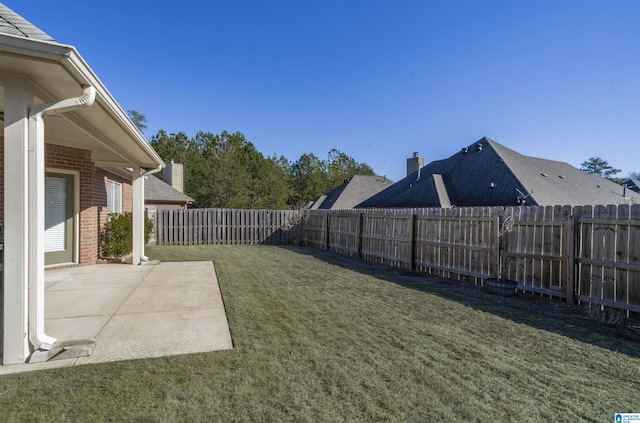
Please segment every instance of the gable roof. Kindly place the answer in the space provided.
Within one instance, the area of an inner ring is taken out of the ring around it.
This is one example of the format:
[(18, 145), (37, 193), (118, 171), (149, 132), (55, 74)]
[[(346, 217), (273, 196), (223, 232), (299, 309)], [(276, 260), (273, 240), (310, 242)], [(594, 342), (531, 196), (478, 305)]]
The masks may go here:
[(176, 203), (185, 204), (194, 202), (194, 199), (177, 190), (162, 180), (154, 176), (146, 176), (145, 178), (144, 189), (145, 201), (154, 202)]
[(44, 32), (1, 3), (0, 4), (0, 33), (45, 41), (55, 41), (53, 38)]
[(348, 209), (353, 208), (359, 203), (392, 185), (394, 182), (383, 176), (355, 175), (344, 182), (326, 195), (319, 198), (311, 208), (328, 209)]
[(504, 206), (524, 204), (539, 205), (560, 205), (619, 204), (627, 202), (619, 185), (598, 176), (586, 174), (566, 163), (522, 155), (488, 138), (484, 137), (446, 159), (432, 162), (380, 193), (361, 203), (356, 207), (445, 207), (440, 201), (444, 187), (452, 205), (463, 207), (476, 206)]

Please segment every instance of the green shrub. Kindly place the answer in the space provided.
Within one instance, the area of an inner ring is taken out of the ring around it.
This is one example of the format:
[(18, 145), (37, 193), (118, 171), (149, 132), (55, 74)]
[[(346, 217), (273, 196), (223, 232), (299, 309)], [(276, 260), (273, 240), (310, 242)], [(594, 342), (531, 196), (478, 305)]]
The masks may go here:
[(152, 219), (145, 218), (144, 223), (144, 241), (145, 245), (149, 243), (151, 232), (153, 231), (154, 227), (154, 223)]
[[(111, 257), (118, 258), (126, 255), (132, 251), (133, 227), (133, 217), (131, 212), (127, 212), (122, 214), (116, 213), (109, 213), (109, 219), (101, 231), (100, 236), (100, 245), (102, 257)], [(151, 232), (153, 229), (153, 221), (150, 219), (145, 219), (144, 228), (144, 233), (145, 245), (149, 241)]]

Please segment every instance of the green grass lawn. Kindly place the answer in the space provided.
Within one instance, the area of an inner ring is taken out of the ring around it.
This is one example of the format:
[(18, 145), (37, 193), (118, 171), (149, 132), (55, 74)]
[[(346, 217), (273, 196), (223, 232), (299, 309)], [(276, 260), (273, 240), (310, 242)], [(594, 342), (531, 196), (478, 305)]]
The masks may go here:
[(525, 299), (492, 297), (477, 289), (456, 289), (457, 285), (362, 262), (314, 249), (253, 246), (213, 246), (205, 247), (158, 247), (147, 250), (149, 257), (166, 261), (214, 260), (234, 344), (234, 350), (218, 352), (93, 365), (4, 376), (0, 377), (0, 422), (235, 422), (317, 422), (336, 421), (481, 422), (576, 421), (613, 422), (615, 412), (640, 412), (640, 345), (573, 315), (547, 315), (554, 305), (537, 307)]

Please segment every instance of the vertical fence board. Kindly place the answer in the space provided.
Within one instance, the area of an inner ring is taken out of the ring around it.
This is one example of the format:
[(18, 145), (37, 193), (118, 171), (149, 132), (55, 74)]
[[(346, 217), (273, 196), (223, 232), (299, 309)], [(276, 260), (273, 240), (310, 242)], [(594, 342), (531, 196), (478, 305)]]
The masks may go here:
[[(606, 231), (607, 229), (601, 224), (594, 221), (592, 224), (593, 228), (592, 237), (592, 255), (590, 257), (599, 261), (591, 266), (590, 280), (590, 289), (589, 296), (599, 300), (603, 299), (604, 280), (604, 267), (599, 263), (603, 260), (605, 253)], [(606, 210), (605, 206), (599, 205), (593, 209), (593, 219), (606, 218)]]
[[(615, 262), (630, 263), (630, 243), (629, 234), (631, 225), (630, 216), (630, 207), (627, 205), (619, 205), (616, 216), (618, 221), (628, 221), (628, 224), (618, 224), (615, 233), (616, 233)], [(626, 269), (617, 268), (615, 274), (614, 301), (628, 304), (629, 286), (630, 275), (632, 272)]]

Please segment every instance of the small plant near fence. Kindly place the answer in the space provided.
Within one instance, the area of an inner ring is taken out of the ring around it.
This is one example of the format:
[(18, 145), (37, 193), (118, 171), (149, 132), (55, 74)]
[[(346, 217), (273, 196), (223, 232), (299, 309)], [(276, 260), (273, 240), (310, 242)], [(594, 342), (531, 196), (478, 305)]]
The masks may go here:
[(307, 215), (307, 210), (301, 210), (299, 214), (288, 216), (282, 225), (282, 229), (288, 236), (293, 241), (294, 245), (301, 245), (302, 241), (303, 229), (303, 223)]
[[(131, 253), (133, 246), (133, 217), (131, 212), (121, 213), (109, 213), (107, 222), (100, 232), (100, 250), (102, 258), (119, 258)], [(145, 219), (144, 230), (145, 244), (149, 242), (150, 236), (154, 226), (153, 221), (149, 219)]]
[(510, 257), (505, 254), (508, 244), (508, 234), (513, 230), (514, 224), (514, 217), (517, 217), (517, 210), (513, 215), (499, 216), (498, 243), (497, 272), (496, 279), (490, 279), (486, 281), (488, 292), (498, 295), (507, 296), (511, 296), (515, 294), (517, 282), (507, 279)]
[(498, 280), (504, 280), (509, 268), (509, 257), (505, 257), (505, 251), (507, 251), (508, 241), (507, 234), (513, 230), (514, 224), (514, 216), (509, 215), (509, 216), (500, 217), (500, 223), (498, 237), (498, 274), (497, 276)]

